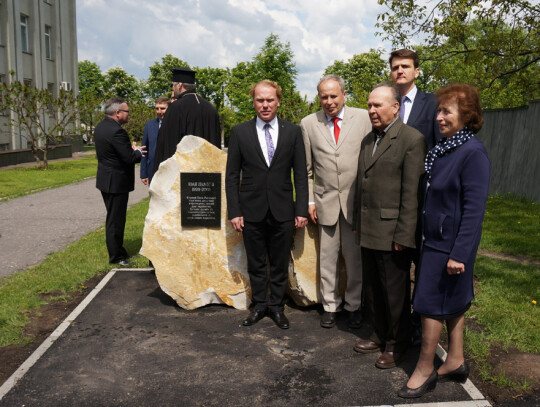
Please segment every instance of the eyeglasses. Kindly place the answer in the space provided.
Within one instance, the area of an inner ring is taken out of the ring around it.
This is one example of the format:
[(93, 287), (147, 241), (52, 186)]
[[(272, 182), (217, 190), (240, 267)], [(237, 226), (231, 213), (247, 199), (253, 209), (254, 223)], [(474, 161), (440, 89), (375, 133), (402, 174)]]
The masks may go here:
[(130, 111), (128, 110), (120, 109), (117, 111), (125, 112), (129, 114)]

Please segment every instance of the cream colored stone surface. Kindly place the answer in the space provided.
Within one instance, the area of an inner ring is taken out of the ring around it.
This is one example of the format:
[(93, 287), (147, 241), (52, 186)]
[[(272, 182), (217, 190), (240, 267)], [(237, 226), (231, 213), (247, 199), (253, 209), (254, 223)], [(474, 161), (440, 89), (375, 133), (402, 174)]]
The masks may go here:
[[(172, 297), (182, 308), (190, 310), (209, 304), (225, 304), (238, 309), (247, 309), (250, 303), (250, 288), (245, 251), (241, 234), (234, 231), (227, 219), (225, 188), (225, 170), (227, 154), (203, 139), (186, 135), (178, 145), (175, 155), (160, 165), (159, 171), (155, 174), (150, 187), (150, 206), (145, 222), (141, 253), (153, 262), (156, 272), (156, 277), (163, 291)], [(180, 172), (220, 172), (222, 176), (221, 228), (193, 227), (182, 227), (180, 207)], [(311, 305), (318, 302), (317, 247), (316, 243), (317, 227), (311, 224), (307, 229), (296, 230), (295, 244), (289, 269), (289, 293), (297, 305)]]

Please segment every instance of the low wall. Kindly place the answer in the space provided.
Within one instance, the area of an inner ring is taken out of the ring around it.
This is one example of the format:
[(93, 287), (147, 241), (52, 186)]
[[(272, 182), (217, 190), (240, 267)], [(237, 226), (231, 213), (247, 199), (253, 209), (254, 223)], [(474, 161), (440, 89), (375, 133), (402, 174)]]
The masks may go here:
[[(13, 150), (0, 152), (0, 167), (30, 162), (34, 162), (35, 160), (33, 155), (31, 149), (21, 149), (19, 150)], [(48, 160), (51, 160), (63, 158), (68, 158), (72, 157), (73, 147), (71, 144), (60, 144), (49, 150), (47, 156)], [(38, 154), (41, 159), (43, 158), (43, 154), (40, 150)]]

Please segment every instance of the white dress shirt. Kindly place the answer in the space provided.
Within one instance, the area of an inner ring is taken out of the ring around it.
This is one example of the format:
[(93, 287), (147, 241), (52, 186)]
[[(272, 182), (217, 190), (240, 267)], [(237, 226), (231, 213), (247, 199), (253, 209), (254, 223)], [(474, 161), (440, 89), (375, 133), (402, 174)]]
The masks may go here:
[[(265, 133), (264, 126), (268, 124), (257, 116), (256, 123), (256, 127), (258, 138), (264, 157), (266, 161), (267, 165), (270, 165), (268, 156), (268, 152)], [(277, 147), (278, 137), (278, 123), (277, 116), (271, 121), (267, 123), (271, 126), (269, 130), (273, 143), (274, 153)]]
[(405, 95), (404, 95), (406, 98), (403, 104), (405, 109), (404, 114), (403, 122), (406, 124), (408, 120), (417, 92), (418, 91), (416, 86), (414, 85), (412, 89)]

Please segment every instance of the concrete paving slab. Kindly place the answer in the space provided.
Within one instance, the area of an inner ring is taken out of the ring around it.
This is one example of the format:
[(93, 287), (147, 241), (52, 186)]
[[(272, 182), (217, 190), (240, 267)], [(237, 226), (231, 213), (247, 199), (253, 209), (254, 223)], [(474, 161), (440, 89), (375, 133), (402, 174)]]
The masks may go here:
[(26, 374), (19, 373), (15, 386), (4, 385), (0, 406), (282, 406), (375, 406), (419, 403), (424, 405), (484, 407), (490, 404), (484, 400), (473, 400), (462, 385), (444, 382), (420, 400), (408, 402), (397, 397), (396, 392), (406, 381), (416, 362), (418, 349), (409, 350), (405, 361), (396, 369), (380, 370), (374, 366), (377, 354), (361, 355), (354, 352), (352, 347), (357, 337), (370, 334), (367, 325), (359, 330), (348, 330), (345, 318), (339, 319), (336, 329), (324, 329), (319, 326), (320, 309), (287, 307), (286, 312), (291, 322), (290, 330), (279, 330), (268, 317), (251, 327), (240, 326), (245, 313), (225, 306), (210, 306), (192, 311), (181, 310), (160, 288), (151, 271), (131, 271), (123, 269), (109, 275), (110, 280), (100, 285), (92, 295), (93, 299), (80, 307), (78, 316), (70, 316), (64, 324), (64, 329), (52, 334), (58, 338), (42, 356), (26, 366)]

